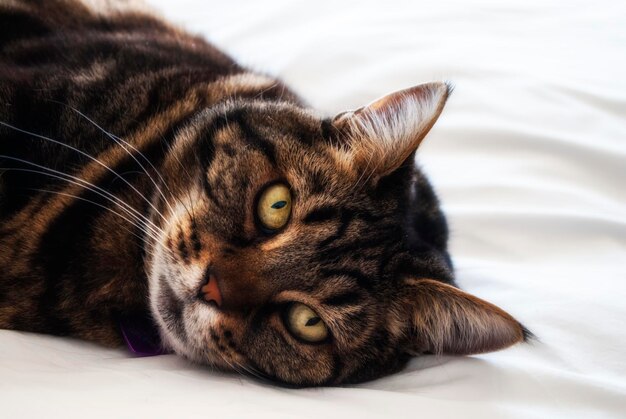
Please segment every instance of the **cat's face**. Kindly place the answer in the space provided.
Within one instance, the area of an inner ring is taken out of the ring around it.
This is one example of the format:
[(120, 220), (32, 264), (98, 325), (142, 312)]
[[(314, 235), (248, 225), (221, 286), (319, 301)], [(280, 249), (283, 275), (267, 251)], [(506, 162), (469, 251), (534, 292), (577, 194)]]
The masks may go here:
[[(436, 200), (423, 176), (412, 166), (411, 155), (440, 112), (447, 95), (446, 85), (430, 84), (392, 95), (363, 109), (327, 121), (294, 106), (249, 101), (233, 102), (202, 113), (179, 134), (168, 159), (162, 193), (156, 196), (163, 219), (154, 218), (164, 231), (152, 241), (148, 261), (151, 307), (166, 345), (192, 360), (297, 385), (313, 385), (360, 381), (396, 371), (416, 352), (473, 352), (503, 347), (523, 338), (521, 326), (501, 310), (431, 278), (451, 282), (452, 274), (446, 249), (446, 228)], [(406, 123), (404, 111), (411, 112), (417, 123)], [(463, 338), (467, 331), (475, 333), (476, 339)]]

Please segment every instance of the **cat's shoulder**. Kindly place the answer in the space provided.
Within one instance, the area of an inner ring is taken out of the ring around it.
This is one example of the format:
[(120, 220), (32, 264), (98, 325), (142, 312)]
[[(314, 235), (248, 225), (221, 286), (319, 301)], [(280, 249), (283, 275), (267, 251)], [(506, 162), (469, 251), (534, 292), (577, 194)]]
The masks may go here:
[(157, 15), (157, 12), (149, 4), (142, 0), (48, 0), (44, 2), (34, 2), (27, 0), (0, 0), (0, 12), (19, 12), (38, 15), (44, 15), (51, 11), (66, 10), (70, 10), (75, 13), (82, 11), (86, 11), (103, 16), (109, 16), (124, 13), (140, 13)]
[(66, 29), (75, 29), (87, 26), (92, 26), (96, 23), (104, 23), (113, 31), (119, 26), (114, 23), (122, 24), (126, 29), (131, 29), (135, 26), (162, 30), (167, 29), (171, 32), (182, 32), (164, 19), (158, 11), (142, 0), (49, 0), (37, 2), (26, 0), (0, 0), (0, 26), (6, 30), (2, 31), (11, 38), (19, 38), (30, 33), (47, 33), (52, 27), (55, 32), (60, 32)]

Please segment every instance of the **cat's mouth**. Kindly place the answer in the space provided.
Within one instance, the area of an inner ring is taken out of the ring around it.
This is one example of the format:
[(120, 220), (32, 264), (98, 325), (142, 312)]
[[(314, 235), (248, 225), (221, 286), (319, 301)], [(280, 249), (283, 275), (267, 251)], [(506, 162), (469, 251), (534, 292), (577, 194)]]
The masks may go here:
[(218, 284), (217, 277), (210, 269), (207, 273), (205, 281), (203, 282), (199, 291), (199, 297), (208, 303), (217, 306), (218, 308), (222, 306), (222, 297), (221, 292)]

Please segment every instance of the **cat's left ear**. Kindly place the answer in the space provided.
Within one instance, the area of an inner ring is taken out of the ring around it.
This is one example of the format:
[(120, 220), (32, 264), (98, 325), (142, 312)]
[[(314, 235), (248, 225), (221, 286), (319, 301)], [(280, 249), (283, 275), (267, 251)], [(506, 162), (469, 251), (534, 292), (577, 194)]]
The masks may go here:
[(332, 120), (332, 124), (342, 139), (342, 151), (352, 167), (360, 171), (369, 171), (371, 175), (381, 177), (389, 174), (400, 166), (414, 153), (441, 113), (451, 90), (448, 84), (441, 82), (431, 82), (389, 94), (359, 109), (339, 114)]
[(461, 355), (468, 355), (499, 350), (525, 340), (532, 335), (516, 320), (503, 310), (492, 304), (455, 287), (435, 280), (410, 278), (405, 280), (401, 290), (400, 305), (400, 317), (407, 331), (408, 341), (406, 351), (413, 354), (426, 353)]

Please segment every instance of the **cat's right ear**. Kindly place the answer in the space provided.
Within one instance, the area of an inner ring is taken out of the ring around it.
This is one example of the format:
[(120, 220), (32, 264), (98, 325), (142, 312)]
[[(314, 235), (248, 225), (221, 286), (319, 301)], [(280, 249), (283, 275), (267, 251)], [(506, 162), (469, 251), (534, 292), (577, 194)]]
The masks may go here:
[(531, 335), (521, 324), (510, 315), (498, 307), (451, 285), (430, 279), (409, 278), (404, 281), (399, 300), (401, 304), (400, 313), (408, 338), (406, 352), (413, 354), (428, 353), (458, 355), (468, 355), (499, 350), (525, 340)]
[(389, 94), (357, 110), (340, 113), (332, 121), (332, 125), (340, 140), (337, 149), (338, 160), (361, 173), (365, 172), (369, 178), (374, 179), (388, 175), (412, 156), (441, 113), (451, 90), (450, 84), (441, 82), (431, 82)]

